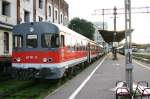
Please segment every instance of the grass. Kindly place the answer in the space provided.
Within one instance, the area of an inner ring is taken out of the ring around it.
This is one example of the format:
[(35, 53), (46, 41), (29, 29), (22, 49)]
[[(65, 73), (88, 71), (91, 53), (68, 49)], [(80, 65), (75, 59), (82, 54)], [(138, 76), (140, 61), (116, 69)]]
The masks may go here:
[[(55, 82), (55, 83), (49, 81), (46, 81), (42, 82), (38, 82), (32, 86), (24, 89), (25, 90), (22, 90), (13, 94), (9, 95), (3, 98), (6, 99), (44, 99), (44, 97), (48, 94), (52, 92), (61, 85), (63, 84), (59, 84)], [(63, 83), (65, 83), (64, 81)]]
[(0, 71), (0, 82), (6, 81), (11, 79), (11, 78), (10, 74), (6, 73), (2, 71)]
[[(72, 77), (63, 79), (62, 81), (61, 79), (61, 82), (49, 80), (46, 80), (36, 81), (34, 85), (23, 89), (24, 90), (21, 90), (18, 92), (13, 93), (10, 95), (5, 96), (3, 99), (45, 99), (43, 98), (52, 92), (56, 89), (64, 84), (64, 83), (73, 78), (73, 75)], [(80, 72), (82, 72), (82, 70), (78, 70), (75, 74), (74, 76), (75, 76)]]
[(8, 81), (0, 83), (0, 98), (2, 98), (8, 95), (18, 91), (19, 90), (20, 90), (32, 85), (32, 82), (28, 81), (24, 81), (12, 80), (8, 80)]

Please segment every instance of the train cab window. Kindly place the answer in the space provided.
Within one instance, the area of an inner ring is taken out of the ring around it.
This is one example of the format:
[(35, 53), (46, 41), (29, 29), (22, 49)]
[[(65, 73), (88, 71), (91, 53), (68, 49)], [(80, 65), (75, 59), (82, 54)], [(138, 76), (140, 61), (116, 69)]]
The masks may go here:
[(45, 34), (44, 33), (41, 37), (41, 41), (43, 41), (41, 43), (43, 48), (55, 48), (59, 47), (59, 35), (53, 34), (49, 34), (51, 33), (47, 34), (49, 33)]
[(21, 48), (23, 47), (23, 36), (19, 35), (15, 35), (13, 41), (14, 41), (13, 44), (15, 45), (13, 45), (15, 49), (18, 48), (16, 49)]
[(27, 48), (37, 48), (37, 43), (38, 39), (37, 41), (37, 35), (35, 34), (29, 34), (31, 35), (27, 35), (27, 40), (26, 44)]

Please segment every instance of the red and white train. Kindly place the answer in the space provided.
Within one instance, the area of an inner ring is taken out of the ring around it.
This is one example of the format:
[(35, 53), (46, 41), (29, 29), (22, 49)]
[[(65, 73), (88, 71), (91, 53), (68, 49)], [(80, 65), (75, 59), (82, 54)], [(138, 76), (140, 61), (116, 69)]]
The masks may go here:
[(12, 64), (13, 70), (15, 74), (20, 74), (21, 71), (23, 75), (28, 76), (32, 76), (41, 78), (52, 79), (57, 79), (62, 78), (65, 72), (69, 69), (74, 67), (78, 64), (85, 62), (90, 62), (91, 60), (100, 56), (104, 53), (102, 47), (95, 42), (63, 26), (51, 23), (45, 22), (32, 22), (30, 23), (26, 23), (20, 24), (15, 26), (13, 30), (13, 46), (14, 46), (12, 54), (13, 58)]

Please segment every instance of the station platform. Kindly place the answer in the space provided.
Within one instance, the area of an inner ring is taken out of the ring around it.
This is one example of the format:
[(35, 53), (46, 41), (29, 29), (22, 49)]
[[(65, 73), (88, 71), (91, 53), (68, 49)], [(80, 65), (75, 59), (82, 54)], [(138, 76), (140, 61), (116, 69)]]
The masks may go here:
[[(113, 58), (111, 53), (108, 54), (97, 61), (90, 66), (86, 69), (71, 80), (69, 81), (49, 95), (44, 98), (47, 99), (115, 99), (115, 90), (114, 90), (116, 82), (119, 81), (125, 81), (125, 57), (119, 54), (117, 54), (118, 59), (116, 60), (112, 60)], [(133, 78), (134, 82), (143, 81), (145, 81), (150, 82), (149, 76), (150, 74), (150, 64), (143, 63), (133, 60), (133, 67), (134, 65), (133, 74)]]

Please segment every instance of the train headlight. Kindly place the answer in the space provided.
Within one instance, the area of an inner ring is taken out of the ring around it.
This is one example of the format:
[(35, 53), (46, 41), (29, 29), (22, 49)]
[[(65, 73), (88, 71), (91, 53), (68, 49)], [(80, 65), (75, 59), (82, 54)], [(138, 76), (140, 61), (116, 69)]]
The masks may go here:
[(43, 58), (43, 62), (47, 62), (47, 58)]
[(14, 62), (21, 62), (21, 58), (14, 58)]
[(54, 60), (51, 58), (43, 58), (43, 62), (45, 63), (48, 62), (52, 62)]
[(16, 59), (18, 63), (19, 62), (21, 61), (21, 58), (18, 58)]

